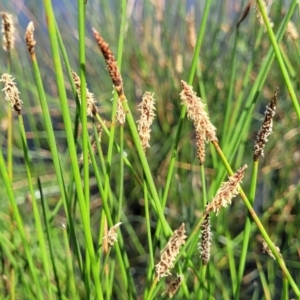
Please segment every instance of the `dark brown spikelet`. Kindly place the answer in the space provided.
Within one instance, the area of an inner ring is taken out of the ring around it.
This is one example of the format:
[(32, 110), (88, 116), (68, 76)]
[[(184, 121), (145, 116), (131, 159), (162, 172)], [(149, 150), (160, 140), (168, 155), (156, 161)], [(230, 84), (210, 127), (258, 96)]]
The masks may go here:
[(210, 259), (210, 251), (212, 236), (210, 225), (210, 216), (208, 215), (206, 215), (205, 219), (201, 227), (202, 227), (202, 229), (200, 237), (200, 241), (198, 244), (198, 249), (200, 253), (200, 257), (204, 265), (207, 265)]
[(171, 281), (167, 288), (166, 292), (163, 294), (168, 294), (166, 295), (170, 298), (174, 298), (173, 297), (176, 293), (180, 286), (183, 280), (183, 275), (177, 275), (177, 278), (175, 280)]
[(15, 28), (13, 23), (13, 19), (12, 15), (6, 12), (0, 12), (0, 14), (2, 18), (2, 24), (3, 44), (3, 48), (5, 51), (9, 51), (13, 49), (14, 47), (15, 39), (14, 35), (15, 31)]
[(119, 97), (120, 97), (124, 94), (123, 87), (123, 83), (121, 75), (114, 56), (109, 46), (101, 36), (98, 31), (96, 31), (93, 27), (93, 33), (96, 41), (105, 59), (108, 69), (109, 73)]
[(276, 106), (278, 95), (278, 86), (270, 102), (267, 106), (266, 108), (264, 120), (262, 126), (257, 135), (256, 140), (254, 147), (253, 160), (256, 161), (258, 160), (260, 156), (264, 156), (264, 148), (268, 140), (269, 135), (272, 133), (273, 122), (273, 118), (275, 114)]
[(252, 5), (253, 4), (253, 0), (249, 0), (245, 8), (242, 13), (242, 14), (237, 23), (237, 28), (239, 28), (240, 24), (245, 20), (249, 13)]
[(28, 50), (30, 55), (33, 56), (35, 54), (35, 50), (34, 47), (36, 43), (36, 42), (34, 38), (34, 25), (32, 21), (28, 24), (25, 34), (25, 38)]

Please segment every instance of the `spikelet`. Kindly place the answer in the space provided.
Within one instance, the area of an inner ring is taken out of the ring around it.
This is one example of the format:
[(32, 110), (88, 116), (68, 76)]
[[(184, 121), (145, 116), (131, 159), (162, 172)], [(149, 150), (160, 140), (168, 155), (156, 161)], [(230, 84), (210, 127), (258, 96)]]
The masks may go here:
[(293, 22), (289, 21), (287, 26), (286, 33), (290, 39), (291, 38), (294, 42), (295, 41), (299, 38), (299, 34)]
[(266, 108), (264, 120), (262, 126), (257, 135), (256, 140), (254, 147), (253, 160), (256, 161), (258, 160), (260, 156), (264, 156), (264, 148), (268, 140), (268, 138), (272, 132), (273, 124), (273, 118), (275, 114), (276, 106), (278, 95), (278, 88), (277, 88), (270, 102), (267, 106)]
[[(93, 93), (89, 92), (88, 88), (86, 88), (86, 92), (87, 110), (87, 115), (90, 116), (94, 116), (97, 114), (98, 110), (96, 104), (95, 98)], [(79, 99), (80, 100), (81, 93), (80, 88), (81, 90), (81, 83), (80, 78), (76, 73), (75, 71), (71, 70), (72, 75), (73, 79)]]
[(35, 54), (35, 50), (34, 47), (36, 43), (35, 39), (34, 38), (34, 25), (32, 21), (28, 24), (25, 34), (25, 38), (27, 46), (29, 53), (31, 56)]
[[(268, 20), (271, 27), (275, 26), (274, 25), (274, 24), (269, 17), (269, 11), (273, 1), (267, 1), (270, 2), (267, 6), (266, 1), (262, 0), (262, 4), (264, 7), (265, 12), (266, 10)], [(259, 24), (262, 26), (264, 26), (266, 32), (266, 29), (264, 21), (262, 15), (258, 6), (258, 4), (256, 4), (256, 14), (258, 21), (259, 19)]]
[(125, 112), (123, 108), (122, 103), (120, 99), (119, 97), (117, 107), (116, 118), (120, 125), (120, 126), (124, 126), (126, 118)]
[(113, 246), (116, 241), (117, 243), (117, 235), (116, 231), (118, 227), (123, 223), (121, 222), (120, 222), (116, 224), (109, 229), (107, 236), (103, 237), (103, 239), (107, 239), (108, 243), (110, 246), (111, 247)]
[(192, 7), (192, 8), (188, 14), (186, 18), (188, 34), (187, 32), (187, 35), (189, 43), (193, 50), (195, 48), (197, 40), (197, 37), (195, 25), (195, 7)]
[(155, 101), (153, 96), (154, 95), (149, 92), (145, 92), (145, 94), (143, 95), (141, 103), (138, 105), (138, 109), (141, 113), (141, 115), (140, 120), (137, 121), (138, 125), (138, 130), (140, 138), (143, 148), (144, 152), (146, 152), (146, 147), (150, 147), (149, 143), (151, 135), (150, 136), (151, 131), (150, 127), (153, 122), (155, 115), (154, 113), (155, 109), (155, 105), (154, 107)]
[(248, 15), (253, 4), (254, 0), (249, 0), (245, 8), (242, 13), (240, 18), (239, 19), (237, 23), (237, 28), (239, 28), (240, 24), (245, 20)]
[(174, 266), (174, 262), (179, 252), (180, 247), (185, 244), (185, 239), (187, 238), (186, 234), (185, 225), (183, 222), (182, 225), (176, 230), (175, 230), (173, 234), (169, 240), (166, 246), (161, 252), (161, 257), (159, 263), (155, 265), (156, 276), (159, 281), (162, 277), (166, 276), (171, 275), (170, 271)]
[(17, 87), (16, 88), (16, 84), (14, 81), (15, 77), (14, 79), (10, 74), (4, 73), (6, 74), (3, 74), (0, 80), (0, 81), (4, 83), (4, 88), (1, 90), (5, 92), (5, 99), (6, 101), (10, 101), (11, 105), (11, 106), (16, 112), (20, 112), (22, 108), (22, 105), (23, 103), (19, 97), (19, 93), (20, 93)]
[(197, 155), (201, 166), (204, 162), (205, 156), (205, 142), (212, 141), (218, 141), (216, 134), (216, 128), (212, 124), (205, 109), (205, 105), (202, 101), (196, 94), (193, 90), (193, 88), (183, 81), (181, 81), (182, 87), (182, 91), (180, 95), (182, 101), (181, 105), (186, 105), (187, 109), (187, 115), (189, 119), (193, 121), (196, 133), (197, 143)]
[[(262, 239), (261, 241), (262, 243), (262, 253), (266, 253), (267, 254), (275, 260), (275, 257), (273, 253), (269, 247), (265, 240)], [(273, 244), (278, 252), (281, 257), (280, 248), (273, 243)]]
[(198, 244), (198, 249), (200, 253), (200, 257), (204, 265), (208, 264), (208, 263), (210, 259), (210, 250), (212, 238), (212, 235), (210, 225), (210, 218), (209, 214), (207, 214), (204, 221), (201, 226), (202, 228), (202, 230), (200, 236), (200, 241)]
[(229, 181), (225, 182), (223, 182), (216, 195), (212, 200), (211, 202), (207, 204), (205, 212), (207, 214), (214, 210), (217, 216), (219, 211), (223, 206), (224, 208), (231, 204), (231, 200), (238, 194), (239, 190), (239, 186), (243, 177), (244, 177), (244, 172), (247, 167), (247, 165), (245, 165), (239, 169), (236, 173), (229, 177)]
[(15, 31), (15, 27), (13, 23), (13, 17), (11, 14), (4, 12), (0, 12), (0, 14), (2, 18), (2, 24), (3, 44), (3, 49), (6, 51), (11, 51), (14, 47), (15, 39), (14, 35)]
[(177, 275), (176, 279), (172, 281), (169, 283), (167, 288), (165, 292), (163, 293), (166, 294), (169, 298), (173, 298), (174, 294), (175, 295), (179, 288), (183, 280), (183, 275)]
[(96, 41), (105, 59), (109, 73), (119, 97), (120, 97), (124, 94), (123, 87), (123, 83), (121, 75), (114, 56), (109, 46), (97, 31), (93, 27), (93, 33)]

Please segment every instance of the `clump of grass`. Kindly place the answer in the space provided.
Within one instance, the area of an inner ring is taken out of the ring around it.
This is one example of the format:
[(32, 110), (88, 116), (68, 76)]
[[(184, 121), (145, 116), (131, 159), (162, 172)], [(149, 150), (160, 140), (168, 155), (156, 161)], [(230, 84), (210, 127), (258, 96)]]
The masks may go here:
[[(297, 141), (291, 133), (298, 125), (300, 112), (296, 96), (296, 75), (289, 60), (299, 63), (297, 34), (290, 24), (297, 1), (293, 0), (282, 19), (274, 14), (275, 3), (268, 8), (262, 0), (256, 1), (256, 9), (262, 26), (256, 28), (250, 12), (254, 2), (249, 1), (237, 24), (226, 23), (217, 12), (225, 13), (225, 2), (206, 1), (202, 16), (194, 6), (189, 12), (181, 2), (169, 11), (160, 2), (146, 1), (140, 26), (134, 27), (129, 16), (137, 16), (138, 5), (126, 8), (126, 0), (121, 1), (121, 16), (103, 0), (98, 3), (78, 1), (78, 21), (69, 19), (73, 34), (55, 17), (51, 1), (46, 0), (44, 4), (50, 43), (45, 40), (37, 20), (35, 32), (32, 21), (27, 27), (25, 38), (31, 64), (21, 69), (17, 59), (24, 56), (20, 49), (12, 51), (14, 42), (12, 16), (2, 12), (4, 42), (12, 69), (3, 74), (0, 81), (4, 82), (3, 97), (9, 101), (18, 118), (14, 139), (12, 134), (2, 135), (3, 146), (0, 152), (1, 183), (9, 200), (11, 211), (3, 209), (0, 218), (0, 292), (12, 299), (18, 298), (18, 293), (41, 299), (89, 299), (152, 299), (162, 296), (190, 299), (212, 297), (225, 299), (258, 298), (299, 297), (297, 266), (285, 264), (285, 256), (291, 261), (297, 261), (297, 245), (279, 243), (281, 250), (271, 241), (283, 236), (290, 242), (297, 238), (298, 231), (291, 220), (298, 214), (297, 195), (300, 183), (290, 184), (289, 174), (297, 174), (297, 161), (288, 162), (285, 157), (296, 157)], [(256, 231), (261, 233), (264, 249), (275, 261), (252, 253), (256, 246)], [(264, 97), (271, 99), (255, 142), (254, 137)], [(107, 23), (101, 33), (92, 28), (95, 41), (89, 39), (90, 25), (103, 28), (102, 19)], [(272, 192), (260, 202), (261, 187), (272, 186)], [(286, 30), (294, 50), (280, 44)], [(175, 269), (178, 276), (164, 289), (164, 277), (172, 276)], [(78, 29), (79, 45), (77, 52), (72, 39), (76, 25)], [(277, 269), (282, 271), (282, 293), (277, 288)], [(101, 8), (101, 20), (94, 20), (91, 10), (96, 11)], [(174, 27), (174, 13), (185, 21)], [(18, 199), (27, 193), (28, 204), (21, 205)], [(55, 77), (45, 74), (44, 60)], [(70, 65), (79, 65), (79, 76), (72, 70)], [(117, 55), (112, 54), (116, 40), (119, 40)], [(239, 26), (246, 17), (251, 26)], [(114, 100), (111, 104), (111, 81), (114, 87)], [(165, 244), (157, 263), (156, 252)], [(15, 77), (22, 94), (22, 101), (16, 88)], [(280, 86), (281, 96), (277, 88), (272, 98), (273, 86)], [(278, 151), (279, 143), (285, 143), (284, 151)], [(250, 283), (244, 283), (249, 274), (254, 277)], [(265, 27), (270, 40), (262, 38)], [(272, 64), (275, 57), (279, 63), (278, 70)], [(193, 130), (186, 120), (185, 116), (193, 122)], [(32, 68), (34, 81), (27, 75)], [(9, 162), (13, 156), (15, 160), (15, 168)], [(174, 224), (183, 224), (173, 232)], [(104, 58), (95, 50), (98, 45)], [(197, 34), (197, 21), (200, 17), (201, 21)], [(219, 38), (227, 42), (220, 47)], [(16, 120), (10, 118), (11, 129)], [(120, 20), (117, 29), (113, 20)], [(51, 48), (52, 58), (46, 50)], [(104, 61), (108, 72), (103, 71)], [(59, 223), (65, 224), (62, 231)], [(247, 164), (250, 171), (245, 174)], [(254, 280), (258, 287), (253, 289)]]

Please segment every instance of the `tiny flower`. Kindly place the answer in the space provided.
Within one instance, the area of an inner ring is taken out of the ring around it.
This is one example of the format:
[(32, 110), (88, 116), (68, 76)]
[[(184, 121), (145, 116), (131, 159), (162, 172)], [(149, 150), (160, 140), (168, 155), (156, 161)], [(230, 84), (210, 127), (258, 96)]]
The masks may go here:
[(212, 236), (210, 225), (210, 218), (209, 214), (207, 214), (205, 219), (201, 227), (202, 227), (202, 230), (200, 236), (200, 241), (198, 244), (198, 249), (200, 253), (200, 257), (204, 265), (205, 265), (209, 262), (210, 258), (210, 251)]
[(13, 49), (14, 47), (15, 39), (14, 35), (15, 31), (15, 28), (13, 23), (13, 19), (12, 15), (5, 12), (0, 12), (0, 14), (2, 18), (2, 24), (3, 44), (3, 48), (5, 51), (9, 51)]
[[(275, 257), (268, 245), (265, 241), (265, 240), (262, 239), (262, 253), (266, 253), (267, 254), (275, 260)], [(273, 244), (278, 252), (281, 257), (280, 248), (273, 243)]]
[(171, 281), (167, 288), (165, 293), (163, 294), (167, 294), (169, 298), (173, 298), (173, 297), (176, 293), (180, 286), (183, 280), (183, 275), (177, 275), (177, 278), (175, 280)]
[(17, 87), (16, 88), (16, 84), (14, 81), (15, 77), (14, 79), (10, 74), (4, 73), (6, 74), (3, 74), (0, 80), (1, 81), (4, 83), (4, 88), (1, 90), (5, 92), (5, 100), (11, 102), (11, 106), (16, 112), (20, 112), (21, 111), (23, 102), (21, 101), (19, 97), (19, 93), (20, 93)]
[(231, 200), (238, 194), (239, 190), (239, 186), (244, 175), (245, 170), (247, 167), (247, 165), (245, 165), (239, 169), (236, 173), (229, 177), (229, 181), (225, 182), (223, 182), (216, 195), (212, 200), (211, 202), (207, 204), (206, 208), (205, 213), (209, 213), (213, 210), (217, 215), (219, 211), (222, 207), (226, 207), (231, 204)]
[(108, 232), (107, 236), (103, 237), (103, 239), (107, 239), (108, 243), (110, 246), (111, 247), (113, 246), (116, 241), (117, 243), (117, 235), (116, 231), (118, 227), (123, 223), (121, 222), (118, 223), (111, 227), (109, 231)]
[(153, 122), (155, 116), (154, 111), (155, 110), (153, 94), (149, 93), (151, 92), (147, 92), (143, 95), (142, 100), (142, 102), (138, 105), (138, 109), (141, 113), (140, 121), (136, 121), (138, 122), (138, 130), (143, 149), (145, 153), (147, 147), (150, 147), (149, 142), (151, 136), (150, 134), (151, 130), (150, 127)]
[[(93, 93), (89, 92), (89, 91), (86, 87), (86, 92), (87, 110), (87, 115), (90, 116), (94, 116), (97, 114), (98, 110), (96, 105), (96, 101)], [(81, 83), (80, 78), (76, 73), (75, 71), (71, 70), (73, 79), (76, 89), (77, 94), (80, 100), (81, 92)]]
[(158, 279), (158, 280), (163, 277), (166, 276), (171, 275), (170, 270), (170, 269), (174, 267), (174, 262), (176, 258), (179, 253), (180, 247), (185, 244), (185, 239), (187, 238), (186, 234), (185, 225), (183, 222), (182, 225), (176, 230), (175, 230), (173, 234), (169, 240), (166, 246), (161, 252), (161, 257), (159, 262), (155, 267), (156, 275)]
[(34, 38), (34, 26), (33, 22), (30, 22), (27, 27), (25, 35), (25, 38), (28, 50), (30, 55), (34, 55), (35, 53), (34, 47), (36, 43), (35, 39)]
[(273, 118), (275, 114), (277, 98), (278, 96), (278, 88), (277, 88), (274, 95), (271, 100), (269, 104), (267, 105), (265, 113), (265, 117), (262, 126), (257, 135), (256, 141), (254, 147), (254, 152), (253, 157), (254, 161), (257, 161), (260, 156), (264, 156), (264, 148), (268, 140), (269, 135), (272, 133), (273, 122)]

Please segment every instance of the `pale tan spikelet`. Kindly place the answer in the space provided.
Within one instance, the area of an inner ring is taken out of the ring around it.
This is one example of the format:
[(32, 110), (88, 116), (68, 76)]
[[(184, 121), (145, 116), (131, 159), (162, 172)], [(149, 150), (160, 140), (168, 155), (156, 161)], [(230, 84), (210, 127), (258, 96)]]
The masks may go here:
[[(263, 0), (261, 1), (264, 7), (265, 12), (266, 11), (269, 23), (272, 28), (274, 25), (274, 24), (271, 20), (269, 16), (268, 9), (269, 11), (268, 7), (270, 8), (270, 5), (271, 7), (273, 1), (271, 0), (269, 4), (268, 2), (268, 6), (267, 4), (266, 1)], [(257, 3), (256, 2), (255, 0), (256, 6), (256, 13), (257, 11), (256, 15), (258, 20), (259, 20), (259, 24), (262, 26), (264, 26), (266, 32), (266, 29), (264, 21), (261, 13)]]
[(22, 105), (23, 103), (19, 97), (19, 93), (20, 93), (17, 87), (16, 88), (16, 84), (14, 81), (15, 77), (14, 79), (10, 74), (4, 73), (6, 74), (3, 74), (0, 80), (1, 81), (4, 83), (4, 88), (1, 90), (5, 92), (5, 99), (6, 101), (10, 101), (11, 105), (11, 106), (16, 112), (20, 112), (22, 108)]
[[(87, 110), (87, 115), (90, 116), (94, 116), (97, 114), (98, 110), (96, 105), (96, 101), (93, 93), (89, 92), (88, 88), (86, 88), (86, 92)], [(76, 73), (75, 71), (71, 70), (72, 75), (76, 90), (79, 100), (82, 100), (80, 99), (81, 93), (81, 83), (80, 78)]]
[(166, 291), (163, 293), (166, 294), (169, 298), (173, 298), (174, 294), (175, 295), (179, 288), (183, 280), (183, 275), (177, 275), (176, 279), (170, 282), (167, 287)]
[(188, 118), (192, 120), (196, 129), (202, 130), (205, 135), (205, 141), (218, 141), (216, 134), (216, 128), (212, 124), (205, 109), (205, 104), (203, 103), (201, 98), (197, 97), (196, 93), (194, 92), (192, 87), (188, 85), (183, 79), (181, 82), (182, 87), (182, 91), (180, 95), (183, 105), (186, 105), (187, 109), (187, 114)]
[(107, 241), (110, 247), (112, 247), (113, 246), (116, 241), (117, 243), (117, 232), (116, 234), (117, 228), (123, 223), (121, 222), (120, 222), (116, 224), (110, 228), (107, 234), (107, 236), (103, 237), (103, 239), (107, 239)]
[(2, 24), (3, 44), (3, 49), (6, 51), (10, 51), (14, 48), (15, 38), (14, 34), (15, 32), (15, 27), (13, 21), (13, 16), (10, 14), (6, 12), (0, 12), (2, 19)]
[(200, 165), (203, 165), (205, 161), (205, 133), (203, 129), (198, 127), (196, 129), (196, 141), (197, 151), (197, 155)]
[(256, 161), (258, 160), (260, 156), (264, 156), (264, 148), (268, 140), (268, 138), (272, 132), (273, 124), (273, 118), (275, 114), (276, 106), (278, 95), (278, 86), (277, 88), (269, 104), (268, 104), (266, 108), (264, 120), (262, 126), (257, 135), (256, 140), (254, 147), (253, 160)]
[(173, 234), (169, 240), (166, 246), (161, 252), (161, 257), (159, 263), (155, 265), (156, 276), (159, 281), (162, 277), (166, 276), (171, 275), (170, 271), (174, 266), (174, 262), (176, 258), (179, 253), (180, 247), (185, 244), (185, 239), (187, 238), (186, 234), (185, 225), (183, 222), (182, 225), (176, 230), (175, 230)]
[(187, 29), (188, 31), (187, 36), (190, 44), (193, 49), (195, 48), (197, 40), (197, 37), (195, 23), (195, 7), (192, 7), (192, 8), (188, 14), (186, 18), (187, 24)]
[(155, 115), (154, 110), (155, 112), (155, 101), (152, 93), (148, 92), (144, 92), (146, 93), (143, 95), (141, 103), (138, 105), (138, 109), (141, 113), (141, 115), (140, 120), (137, 121), (138, 125), (138, 130), (140, 138), (143, 148), (144, 152), (146, 152), (146, 148), (150, 147), (149, 140), (150, 142), (151, 134), (151, 129), (150, 127), (153, 122)]
[[(275, 257), (273, 253), (264, 239), (263, 238), (261, 239), (262, 245), (262, 253), (266, 253), (267, 254), (275, 260)], [(281, 257), (280, 248), (273, 243), (273, 244), (278, 252)]]
[(183, 58), (181, 54), (177, 54), (175, 58), (175, 69), (177, 73), (181, 74), (183, 71)]
[(207, 204), (205, 212), (207, 214), (213, 211), (218, 215), (219, 211), (222, 207), (226, 207), (231, 204), (231, 200), (239, 193), (239, 187), (243, 177), (244, 177), (244, 173), (246, 168), (247, 168), (247, 165), (245, 165), (239, 169), (236, 173), (229, 177), (229, 181), (225, 182), (222, 183), (221, 186), (217, 192), (217, 193), (210, 203)]
[(117, 109), (116, 118), (120, 125), (120, 126), (124, 126), (126, 118), (126, 115), (123, 107), (120, 98), (118, 100), (118, 104)]
[(287, 26), (286, 33), (288, 36), (289, 37), (294, 41), (295, 41), (299, 38), (299, 34), (293, 22), (289, 21)]
[(35, 54), (35, 49), (34, 49), (36, 42), (34, 38), (34, 25), (32, 21), (28, 24), (25, 34), (25, 38), (27, 46), (29, 53), (31, 56)]
[(200, 237), (200, 241), (198, 244), (198, 249), (200, 253), (200, 257), (204, 265), (208, 264), (208, 263), (210, 259), (210, 250), (211, 246), (212, 236), (210, 225), (210, 218), (209, 214), (207, 214), (204, 221), (201, 226), (202, 230), (201, 231)]
[(109, 46), (101, 36), (98, 31), (96, 31), (93, 27), (92, 31), (93, 30), (94, 37), (105, 59), (108, 69), (109, 73), (119, 97), (120, 97), (124, 94), (123, 87), (123, 83), (121, 75), (114, 56)]

